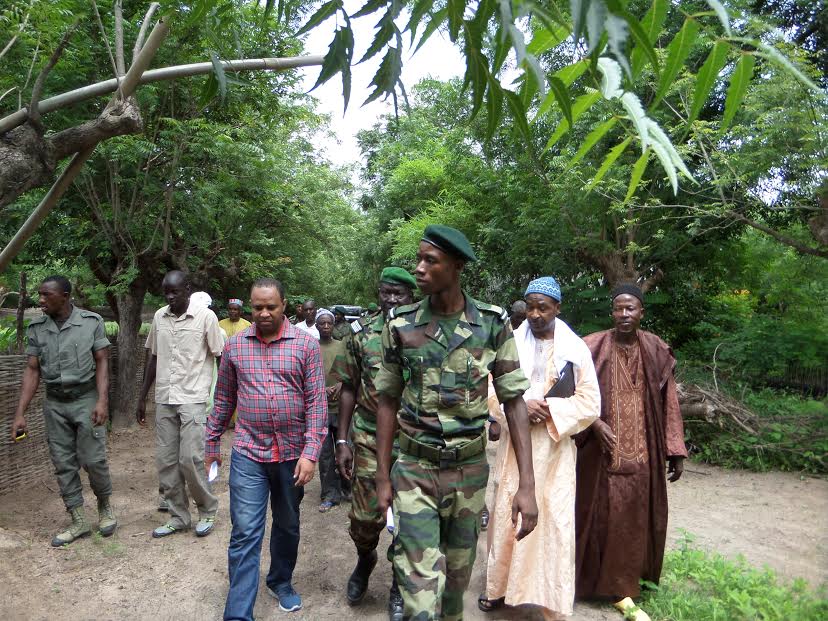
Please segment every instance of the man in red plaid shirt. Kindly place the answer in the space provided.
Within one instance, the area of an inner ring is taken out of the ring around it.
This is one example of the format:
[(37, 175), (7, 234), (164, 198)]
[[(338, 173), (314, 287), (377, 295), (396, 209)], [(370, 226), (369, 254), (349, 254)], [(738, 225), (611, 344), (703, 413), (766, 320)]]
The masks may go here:
[(281, 283), (273, 279), (259, 279), (251, 289), (251, 303), (254, 325), (232, 337), (225, 346), (218, 374), (213, 411), (207, 423), (205, 462), (208, 471), (213, 462), (221, 464), (220, 441), (234, 410), (238, 411), (229, 477), (232, 530), (228, 554), (230, 586), (224, 612), (224, 620), (251, 620), (258, 588), (261, 547), (265, 529), (267, 502), (270, 495), (273, 520), (270, 544), (271, 562), (266, 581), (269, 593), (278, 600), (280, 609), (288, 612), (301, 609), (302, 603), (291, 582), (299, 545), (299, 506), (304, 494), (304, 485), (312, 478), (327, 428), (325, 380), (319, 345), (315, 338), (291, 325), (285, 318), (285, 292)]

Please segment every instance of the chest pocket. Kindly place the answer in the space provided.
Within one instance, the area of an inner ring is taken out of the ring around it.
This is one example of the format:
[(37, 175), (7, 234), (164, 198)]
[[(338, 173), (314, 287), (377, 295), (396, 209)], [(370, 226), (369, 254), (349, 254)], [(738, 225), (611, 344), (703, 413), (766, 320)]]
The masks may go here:
[(64, 383), (77, 383), (87, 380), (94, 372), (95, 367), (93, 349), (93, 334), (83, 326), (72, 326), (69, 330), (61, 330), (59, 343), (60, 371)]

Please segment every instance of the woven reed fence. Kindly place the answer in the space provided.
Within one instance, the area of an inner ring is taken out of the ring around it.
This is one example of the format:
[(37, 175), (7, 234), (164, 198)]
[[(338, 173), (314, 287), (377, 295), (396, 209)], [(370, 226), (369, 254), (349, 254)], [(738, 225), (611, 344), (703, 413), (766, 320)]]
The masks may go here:
[[(44, 391), (42, 382), (26, 412), (27, 428), (27, 439), (16, 443), (11, 438), (11, 427), (14, 415), (19, 399), (22, 377), (26, 361), (26, 355), (0, 355), (0, 496), (37, 482), (51, 475), (53, 468), (47, 446), (42, 406)], [(110, 410), (112, 412), (116, 387), (118, 357), (118, 348), (114, 344), (110, 347), (109, 384)], [(142, 345), (134, 354), (137, 358), (138, 368), (130, 390), (133, 400), (136, 399), (143, 379), (145, 360), (145, 350)], [(133, 413), (135, 404), (131, 402), (126, 409)]]
[(22, 377), (27, 357), (23, 355), (0, 355), (0, 495), (40, 481), (53, 470), (46, 442), (45, 427), (42, 408), (43, 394), (43, 385), (39, 387), (26, 413), (27, 427), (27, 438), (19, 442), (14, 442), (11, 438), (11, 427), (14, 415), (19, 399)]

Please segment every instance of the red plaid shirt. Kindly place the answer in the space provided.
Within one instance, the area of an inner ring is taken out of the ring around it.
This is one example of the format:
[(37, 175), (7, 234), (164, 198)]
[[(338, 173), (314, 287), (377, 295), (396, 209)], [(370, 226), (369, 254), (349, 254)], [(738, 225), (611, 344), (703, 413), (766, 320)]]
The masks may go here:
[(234, 411), (238, 410), (233, 449), (258, 462), (281, 462), (304, 458), (317, 462), (327, 430), (327, 406), (324, 371), (318, 342), (311, 336), (297, 329), (284, 319), (277, 339), (267, 344), (259, 338), (255, 324), (229, 339), (222, 354), (214, 398), (214, 408), (207, 422), (205, 454), (208, 458), (220, 455), (220, 441)]

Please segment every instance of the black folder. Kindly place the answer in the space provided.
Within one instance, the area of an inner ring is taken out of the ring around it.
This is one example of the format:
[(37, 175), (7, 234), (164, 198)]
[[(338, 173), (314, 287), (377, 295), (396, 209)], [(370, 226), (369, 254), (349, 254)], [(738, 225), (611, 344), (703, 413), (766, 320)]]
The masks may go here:
[(575, 388), (574, 367), (572, 362), (567, 362), (560, 374), (558, 381), (553, 385), (545, 396), (545, 398), (557, 397), (558, 398), (565, 398), (572, 397), (575, 392)]

